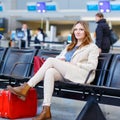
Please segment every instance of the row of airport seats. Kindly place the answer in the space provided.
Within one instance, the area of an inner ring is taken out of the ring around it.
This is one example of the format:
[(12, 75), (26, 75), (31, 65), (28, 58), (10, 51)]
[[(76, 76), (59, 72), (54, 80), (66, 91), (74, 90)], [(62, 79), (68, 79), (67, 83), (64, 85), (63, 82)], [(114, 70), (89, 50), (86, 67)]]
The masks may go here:
[[(41, 52), (43, 51), (41, 50), (33, 49), (29, 48), (25, 49), (13, 48), (5, 48), (1, 47), (0, 50), (0, 83), (7, 83), (13, 85), (11, 84), (15, 85), (19, 85), (18, 84), (26, 81), (32, 77), (34, 73), (33, 72), (33, 64), (34, 56), (41, 56), (41, 54), (43, 58), (46, 59), (48, 55), (53, 57), (61, 52), (58, 50), (44, 50), (45, 54)], [(48, 52), (45, 52), (46, 51)]]
[[(86, 83), (89, 77), (92, 72), (96, 72), (96, 75), (94, 81), (90, 84), (82, 84), (74, 83), (68, 80), (58, 81), (55, 83), (55, 87), (53, 95), (59, 97), (73, 99), (87, 101), (86, 105), (84, 106), (86, 107), (91, 106), (87, 104), (89, 103), (91, 104), (95, 103), (94, 106), (96, 103), (100, 103), (114, 105), (119, 106), (120, 104), (120, 76), (120, 54), (105, 53), (101, 53), (98, 60), (99, 60), (98, 65), (96, 70), (92, 70), (90, 71), (86, 79)], [(0, 48), (0, 87), (5, 89), (6, 85), (10, 84), (14, 86), (24, 82), (27, 82), (33, 75), (33, 69), (34, 63), (33, 65), (34, 56), (39, 56), (45, 59), (49, 57), (54, 57), (60, 53), (60, 51), (59, 50), (55, 50), (39, 49), (41, 50), (27, 48), (29, 49), (8, 48)], [(80, 117), (81, 116), (86, 116), (87, 111), (86, 113), (85, 111), (86, 109), (82, 110), (76, 119), (77, 120), (88, 120)], [(36, 87), (36, 89), (39, 88), (41, 92), (43, 89), (43, 82), (40, 82)], [(104, 115), (102, 119), (100, 120), (105, 119)], [(92, 97), (92, 103), (91, 101), (90, 103), (91, 99)], [(102, 112), (100, 115), (101, 116)]]

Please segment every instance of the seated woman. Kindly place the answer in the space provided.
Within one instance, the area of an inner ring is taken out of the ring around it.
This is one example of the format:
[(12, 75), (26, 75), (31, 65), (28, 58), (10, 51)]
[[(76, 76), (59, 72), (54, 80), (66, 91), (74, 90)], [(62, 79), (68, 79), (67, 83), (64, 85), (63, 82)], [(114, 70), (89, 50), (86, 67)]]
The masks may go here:
[[(20, 98), (24, 100), (30, 88), (33, 87), (41, 81), (44, 80), (44, 92), (43, 109), (41, 113), (36, 117), (32, 119), (34, 120), (43, 120), (50, 119), (51, 117), (50, 104), (51, 106), (51, 100), (54, 88), (54, 82), (59, 80), (60, 81), (66, 79), (68, 79), (73, 82), (84, 84), (87, 76), (90, 70), (95, 69), (96, 69), (98, 62), (99, 51), (98, 47), (94, 44), (91, 38), (86, 22), (82, 21), (77, 21), (74, 25), (72, 31), (72, 42), (66, 46), (66, 48), (55, 58), (48, 58), (44, 63), (42, 66), (34, 76), (26, 83), (22, 85), (17, 87), (7, 86), (7, 87), (12, 93), (17, 95)], [(87, 83), (91, 83), (94, 79), (95, 75), (95, 73), (92, 73)]]

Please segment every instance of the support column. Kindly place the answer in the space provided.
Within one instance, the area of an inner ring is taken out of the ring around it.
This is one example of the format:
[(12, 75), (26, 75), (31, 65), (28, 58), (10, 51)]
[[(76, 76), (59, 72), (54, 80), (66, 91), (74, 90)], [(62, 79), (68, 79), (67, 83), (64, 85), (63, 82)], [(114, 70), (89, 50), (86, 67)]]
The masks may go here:
[(48, 39), (50, 36), (50, 25), (49, 20), (46, 20), (46, 32)]
[(96, 36), (95, 37), (95, 32), (97, 25), (95, 21), (90, 21), (89, 24), (89, 28), (91, 36), (93, 41), (95, 42)]
[(49, 30), (49, 20), (46, 20), (46, 34)]
[(21, 27), (22, 26), (21, 23), (17, 22), (16, 19), (18, 19), (14, 16), (9, 16), (8, 19), (8, 31), (14, 30), (18, 27)]
[(110, 20), (108, 23), (110, 28), (112, 29), (112, 22)]
[[(4, 4), (4, 11), (15, 10), (16, 10), (16, 0), (6, 0), (4, 1), (1, 2)], [(13, 16), (15, 15), (6, 17), (8, 20), (7, 27), (8, 31), (7, 29), (8, 32), (15, 29), (17, 24), (16, 19), (17, 18)]]
[(5, 10), (15, 10), (16, 8), (16, 0), (5, 0), (5, 3), (3, 0), (3, 2), (5, 6)]
[(40, 26), (43, 30), (43, 21), (44, 21), (42, 17), (41, 20), (41, 24)]

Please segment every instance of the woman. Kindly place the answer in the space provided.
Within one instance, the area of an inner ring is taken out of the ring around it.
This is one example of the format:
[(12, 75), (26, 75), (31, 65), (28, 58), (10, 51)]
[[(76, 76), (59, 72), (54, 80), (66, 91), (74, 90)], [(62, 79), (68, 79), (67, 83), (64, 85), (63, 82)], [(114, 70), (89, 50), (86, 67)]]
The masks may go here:
[[(38, 116), (32, 120), (45, 120), (51, 118), (51, 114), (50, 109), (52, 95), (54, 87), (54, 82), (58, 80), (61, 80), (68, 79), (73, 82), (84, 84), (85, 82), (85, 80), (88, 74), (91, 69), (96, 69), (98, 61), (99, 51), (98, 47), (93, 43), (92, 42), (91, 37), (89, 32), (88, 27), (86, 23), (82, 21), (77, 21), (73, 27), (72, 32), (72, 42), (68, 45), (66, 47), (61, 53), (60, 55), (55, 58), (48, 58), (44, 63), (40, 69), (38, 71), (28, 82), (23, 85), (19, 87), (14, 87), (8, 86), (7, 88), (13, 93), (24, 99), (25, 99), (26, 95), (27, 95), (28, 91), (31, 87), (33, 87), (42, 80), (44, 79), (44, 92), (43, 109), (39, 116)], [(93, 73), (90, 77), (87, 83), (89, 83), (93, 81), (95, 74)]]
[(98, 24), (96, 30), (96, 44), (99, 48), (99, 51), (103, 53), (108, 53), (110, 49), (110, 41), (109, 36), (110, 32), (109, 27), (106, 21), (106, 19), (104, 19), (104, 15), (102, 13), (98, 13), (95, 15), (96, 23)]
[(36, 49), (40, 49), (41, 47), (40, 48), (40, 43), (43, 42), (44, 36), (42, 31), (44, 31), (40, 28), (39, 27), (36, 31), (35, 39), (34, 43), (37, 44), (39, 44), (39, 46), (35, 46)]

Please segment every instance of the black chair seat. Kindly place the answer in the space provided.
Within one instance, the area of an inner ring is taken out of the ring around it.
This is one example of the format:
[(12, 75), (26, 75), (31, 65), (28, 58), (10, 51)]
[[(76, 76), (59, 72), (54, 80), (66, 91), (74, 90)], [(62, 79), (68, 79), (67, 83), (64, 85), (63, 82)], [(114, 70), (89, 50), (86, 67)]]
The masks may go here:
[(7, 52), (6, 53), (3, 64), (2, 65), (1, 70), (0, 79), (5, 79), (2, 81), (9, 81), (9, 83), (10, 85), (12, 81), (14, 82), (18, 81), (17, 82), (19, 81), (19, 83), (21, 79), (27, 77), (29, 77), (31, 70), (31, 68), (33, 64), (33, 59), (36, 53), (36, 50), (34, 49), (23, 49), (9, 48)]

